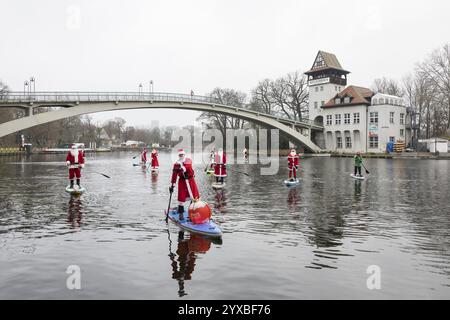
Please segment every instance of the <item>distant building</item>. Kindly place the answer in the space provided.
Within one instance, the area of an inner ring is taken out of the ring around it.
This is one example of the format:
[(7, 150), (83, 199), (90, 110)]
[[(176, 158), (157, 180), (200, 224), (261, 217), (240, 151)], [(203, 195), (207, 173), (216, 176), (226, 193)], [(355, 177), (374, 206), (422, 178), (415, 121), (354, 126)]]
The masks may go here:
[(344, 70), (334, 54), (319, 51), (312, 68), (307, 72), (309, 91), (309, 118), (315, 122), (324, 126), (323, 136), (316, 138), (316, 142), (330, 152), (354, 153), (358, 151), (378, 153), (386, 152), (387, 142), (405, 142), (406, 136), (406, 107), (402, 98), (379, 93), (376, 94), (367, 88), (355, 86), (346, 87), (348, 71)]
[(144, 147), (145, 145), (145, 143), (141, 141), (140, 141), (129, 140), (122, 144), (122, 145), (126, 147), (130, 147), (134, 148), (139, 147)]

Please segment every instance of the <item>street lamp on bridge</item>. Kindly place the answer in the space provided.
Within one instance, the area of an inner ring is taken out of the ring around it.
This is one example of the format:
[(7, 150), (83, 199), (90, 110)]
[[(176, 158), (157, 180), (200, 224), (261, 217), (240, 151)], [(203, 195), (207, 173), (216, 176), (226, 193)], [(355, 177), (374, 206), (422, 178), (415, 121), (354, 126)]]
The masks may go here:
[(153, 93), (153, 80), (150, 80), (149, 85), (149, 92), (152, 93)]
[(142, 93), (142, 90), (143, 86), (141, 82), (139, 85), (139, 95), (143, 94)]
[(35, 91), (35, 77), (33, 76), (31, 77), (30, 78), (30, 86), (29, 90), (31, 94), (32, 91), (34, 95)]
[(28, 81), (24, 81), (24, 95), (28, 94), (26, 93), (29, 92), (29, 83)]

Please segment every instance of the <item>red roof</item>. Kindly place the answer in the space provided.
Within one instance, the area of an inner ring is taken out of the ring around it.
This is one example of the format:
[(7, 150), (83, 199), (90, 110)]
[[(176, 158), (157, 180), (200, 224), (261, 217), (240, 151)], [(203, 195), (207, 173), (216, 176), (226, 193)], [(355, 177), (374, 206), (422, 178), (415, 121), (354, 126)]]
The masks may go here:
[[(344, 106), (359, 105), (363, 104), (366, 105), (370, 105), (371, 103), (370, 101), (372, 96), (374, 95), (374, 92), (367, 88), (355, 86), (349, 86), (336, 95), (324, 105), (323, 104), (322, 108), (337, 107)], [(343, 99), (347, 97), (350, 98), (350, 102), (345, 102)], [(336, 99), (340, 99), (340, 103), (336, 103)]]

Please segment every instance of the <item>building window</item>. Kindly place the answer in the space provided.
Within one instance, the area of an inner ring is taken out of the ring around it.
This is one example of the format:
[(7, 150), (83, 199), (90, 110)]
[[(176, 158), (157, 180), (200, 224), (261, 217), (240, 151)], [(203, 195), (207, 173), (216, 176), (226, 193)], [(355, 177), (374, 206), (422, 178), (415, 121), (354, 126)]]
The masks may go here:
[(341, 103), (341, 99), (340, 98), (336, 98), (335, 100), (335, 104), (340, 104)]
[(395, 113), (394, 112), (390, 112), (390, 123), (393, 124), (394, 122), (394, 115)]
[(345, 97), (344, 99), (344, 103), (348, 104), (349, 102), (350, 104), (350, 97)]
[(328, 125), (332, 125), (332, 115), (327, 115), (326, 118), (326, 124)]
[(352, 148), (351, 137), (345, 137), (345, 146), (347, 149), (351, 149)]
[(315, 87), (315, 92), (318, 92), (318, 87)]
[(389, 142), (395, 142), (395, 137), (394, 136), (390, 136), (389, 138)]
[(318, 102), (314, 102), (314, 108), (317, 109), (318, 107)]
[(335, 117), (335, 123), (336, 125), (340, 125), (341, 123), (341, 116), (340, 114), (336, 114)]
[(379, 99), (379, 104), (382, 105), (380, 104), (384, 104), (384, 99), (382, 98)]
[(400, 116), (400, 124), (403, 125), (404, 125), (404, 113), (401, 113)]
[(378, 136), (374, 135), (376, 136), (373, 136), (369, 137), (369, 148), (378, 148)]
[(378, 124), (378, 112), (370, 112), (370, 121), (368, 121), (372, 124)]
[(339, 87), (335, 86), (335, 91), (338, 92), (338, 88)]
[(324, 89), (324, 87), (322, 86), (320, 86), (320, 91), (323, 91)]
[(338, 137), (336, 138), (337, 144), (337, 149), (342, 149), (342, 137)]
[(324, 106), (325, 105), (325, 101), (321, 101), (321, 106)]
[(390, 99), (389, 102), (390, 105), (393, 105), (393, 99)]
[(371, 104), (376, 105), (377, 103), (377, 99), (373, 99), (373, 103)]
[(394, 101), (394, 105), (398, 105), (398, 100), (396, 98)]
[(404, 129), (400, 129), (400, 136), (403, 137), (404, 135)]
[(344, 113), (344, 124), (350, 124), (350, 113), (346, 113), (345, 115)]
[(353, 123), (355, 124), (359, 124), (360, 122), (360, 115), (361, 114), (357, 113), (352, 114), (354, 115), (354, 119)]

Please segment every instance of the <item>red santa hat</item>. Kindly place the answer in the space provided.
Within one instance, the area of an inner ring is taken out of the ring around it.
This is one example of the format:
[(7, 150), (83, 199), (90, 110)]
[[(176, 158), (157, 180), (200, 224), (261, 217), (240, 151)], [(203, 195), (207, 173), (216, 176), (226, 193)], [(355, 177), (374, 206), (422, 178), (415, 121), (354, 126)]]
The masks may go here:
[(186, 154), (184, 150), (185, 149), (180, 148), (182, 149), (178, 149), (178, 155), (185, 155)]
[(295, 149), (291, 149), (291, 154), (296, 154), (296, 150)]

